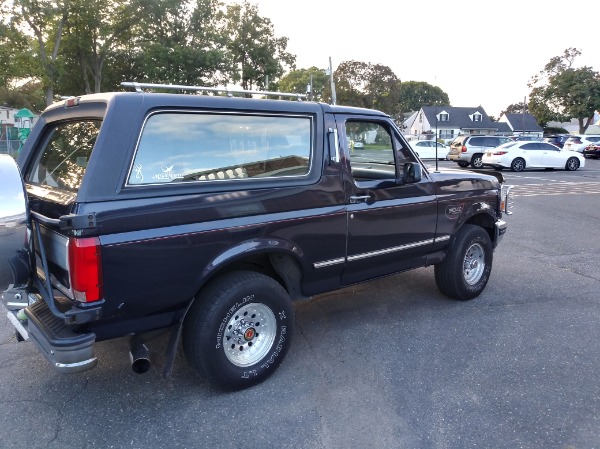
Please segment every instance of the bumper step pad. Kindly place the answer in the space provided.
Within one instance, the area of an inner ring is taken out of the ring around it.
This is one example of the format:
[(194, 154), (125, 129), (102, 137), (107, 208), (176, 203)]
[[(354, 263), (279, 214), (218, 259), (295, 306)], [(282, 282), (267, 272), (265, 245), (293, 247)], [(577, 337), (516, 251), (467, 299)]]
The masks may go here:
[(47, 304), (43, 300), (39, 300), (25, 309), (25, 313), (28, 319), (27, 327), (30, 338), (54, 367), (58, 371), (62, 373), (72, 373), (84, 371), (95, 367), (97, 363), (93, 348), (96, 337), (94, 333), (80, 334), (76, 333), (61, 319), (53, 315)]

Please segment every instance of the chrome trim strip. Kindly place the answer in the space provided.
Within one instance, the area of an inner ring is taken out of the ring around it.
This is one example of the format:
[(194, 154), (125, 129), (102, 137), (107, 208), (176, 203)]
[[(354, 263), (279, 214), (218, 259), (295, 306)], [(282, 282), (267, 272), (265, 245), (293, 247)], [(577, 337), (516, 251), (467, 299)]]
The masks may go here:
[[(450, 235), (446, 235), (438, 238), (421, 241), (380, 250), (350, 256), (346, 259), (349, 262), (363, 259), (396, 252), (431, 244), (435, 242), (442, 242), (450, 239)], [(315, 263), (312, 265), (317, 269), (335, 265), (345, 262), (346, 258), (337, 258), (329, 260)]]
[(84, 361), (72, 363), (65, 363), (55, 362), (54, 364), (57, 369), (74, 369), (83, 367), (94, 364), (98, 361), (96, 357), (93, 357), (89, 359)]
[(29, 336), (27, 331), (15, 316), (13, 313), (9, 312), (8, 311), (7, 316), (8, 318), (11, 323), (16, 329), (23, 338), (25, 342), (29, 340)]
[(317, 262), (313, 264), (314, 268), (318, 269), (339, 264), (341, 264), (345, 262), (345, 257), (340, 257), (342, 258), (338, 258), (325, 261), (321, 262)]
[(348, 261), (353, 261), (376, 256), (382, 255), (405, 250), (431, 244), (434, 242), (434, 238), (422, 241), (398, 246), (381, 250), (374, 251), (355, 255), (348, 257)]

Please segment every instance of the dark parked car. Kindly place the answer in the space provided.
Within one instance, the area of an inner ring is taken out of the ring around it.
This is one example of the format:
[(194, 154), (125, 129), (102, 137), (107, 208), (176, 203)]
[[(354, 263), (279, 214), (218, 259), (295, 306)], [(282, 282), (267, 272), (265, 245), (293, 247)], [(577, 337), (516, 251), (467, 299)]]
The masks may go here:
[[(0, 293), (21, 339), (29, 338), (58, 371), (66, 373), (91, 369), (98, 363), (93, 349), (97, 341), (130, 336), (132, 368), (139, 372), (149, 369), (147, 342), (162, 332), (170, 332), (164, 375), (170, 375), (180, 339), (188, 362), (203, 376), (227, 388), (245, 388), (267, 378), (282, 361), (293, 339), (294, 301), (409, 269), (434, 265), (435, 282), (442, 293), (454, 299), (469, 300), (481, 294), (490, 278), (494, 251), (508, 227), (502, 216), (507, 212), (509, 187), (502, 184), (502, 176), (455, 170), (430, 170), (422, 164), (389, 116), (379, 111), (311, 102), (143, 92), (144, 87), (166, 89), (170, 86), (134, 85), (139, 92), (104, 93), (67, 99), (44, 110), (16, 161), (0, 154)], [(367, 131), (380, 138), (377, 147), (352, 153), (348, 144), (351, 137)]]
[(594, 143), (585, 147), (584, 151), (583, 152), (584, 157), (592, 158), (596, 159), (600, 158), (600, 143)]
[(565, 141), (571, 136), (568, 134), (558, 134), (554, 135), (549, 135), (544, 137), (543, 141), (549, 143), (553, 144), (559, 147), (559, 148), (563, 148)]

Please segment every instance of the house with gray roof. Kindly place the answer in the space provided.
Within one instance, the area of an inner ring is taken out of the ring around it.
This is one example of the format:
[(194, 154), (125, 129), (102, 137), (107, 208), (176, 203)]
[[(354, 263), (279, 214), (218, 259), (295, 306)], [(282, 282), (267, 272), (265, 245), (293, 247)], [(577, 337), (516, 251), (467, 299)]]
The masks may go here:
[(543, 129), (538, 124), (534, 116), (528, 113), (506, 113), (499, 119), (499, 123), (505, 123), (510, 127), (512, 134), (519, 135), (527, 135), (539, 137), (543, 137)]
[(405, 134), (406, 138), (423, 138), (422, 135), (428, 135), (434, 136), (447, 142), (453, 140), (456, 136), (466, 134), (476, 134), (480, 135), (493, 134), (509, 134), (513, 132), (506, 123), (493, 122), (482, 107), (424, 106), (409, 118), (404, 124)]
[(482, 107), (423, 106), (420, 110), (412, 114), (404, 123), (404, 131), (406, 139), (413, 140), (427, 138), (432, 140), (435, 136), (444, 141), (449, 142), (459, 135), (469, 134), (474, 135), (511, 135), (518, 134), (543, 136), (543, 130), (532, 115), (528, 113), (522, 114), (504, 114), (498, 122), (492, 121)]

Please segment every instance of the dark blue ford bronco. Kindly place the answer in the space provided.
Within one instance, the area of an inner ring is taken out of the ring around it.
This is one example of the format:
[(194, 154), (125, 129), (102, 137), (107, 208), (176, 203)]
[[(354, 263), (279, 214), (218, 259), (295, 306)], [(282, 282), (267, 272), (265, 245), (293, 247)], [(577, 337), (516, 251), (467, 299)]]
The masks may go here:
[(502, 177), (468, 171), (436, 170), (423, 166), (388, 115), (378, 111), (301, 101), (244, 98), (211, 94), (151, 93), (142, 90), (162, 86), (133, 84), (137, 91), (91, 95), (67, 99), (45, 109), (15, 163), (10, 156), (0, 156), (0, 292), (19, 339), (31, 340), (59, 372), (72, 373), (95, 367), (94, 342), (131, 335), (132, 368), (141, 373), (150, 367), (146, 343), (161, 333), (170, 332), (164, 374), (170, 376), (180, 339), (188, 361), (203, 376), (225, 388), (244, 388), (267, 378), (281, 362), (291, 343), (294, 324), (293, 301), (405, 270), (435, 265), (435, 281), (441, 293), (459, 300), (469, 300), (483, 292), (491, 273), (493, 251), (505, 232), (510, 187), (502, 184)]

